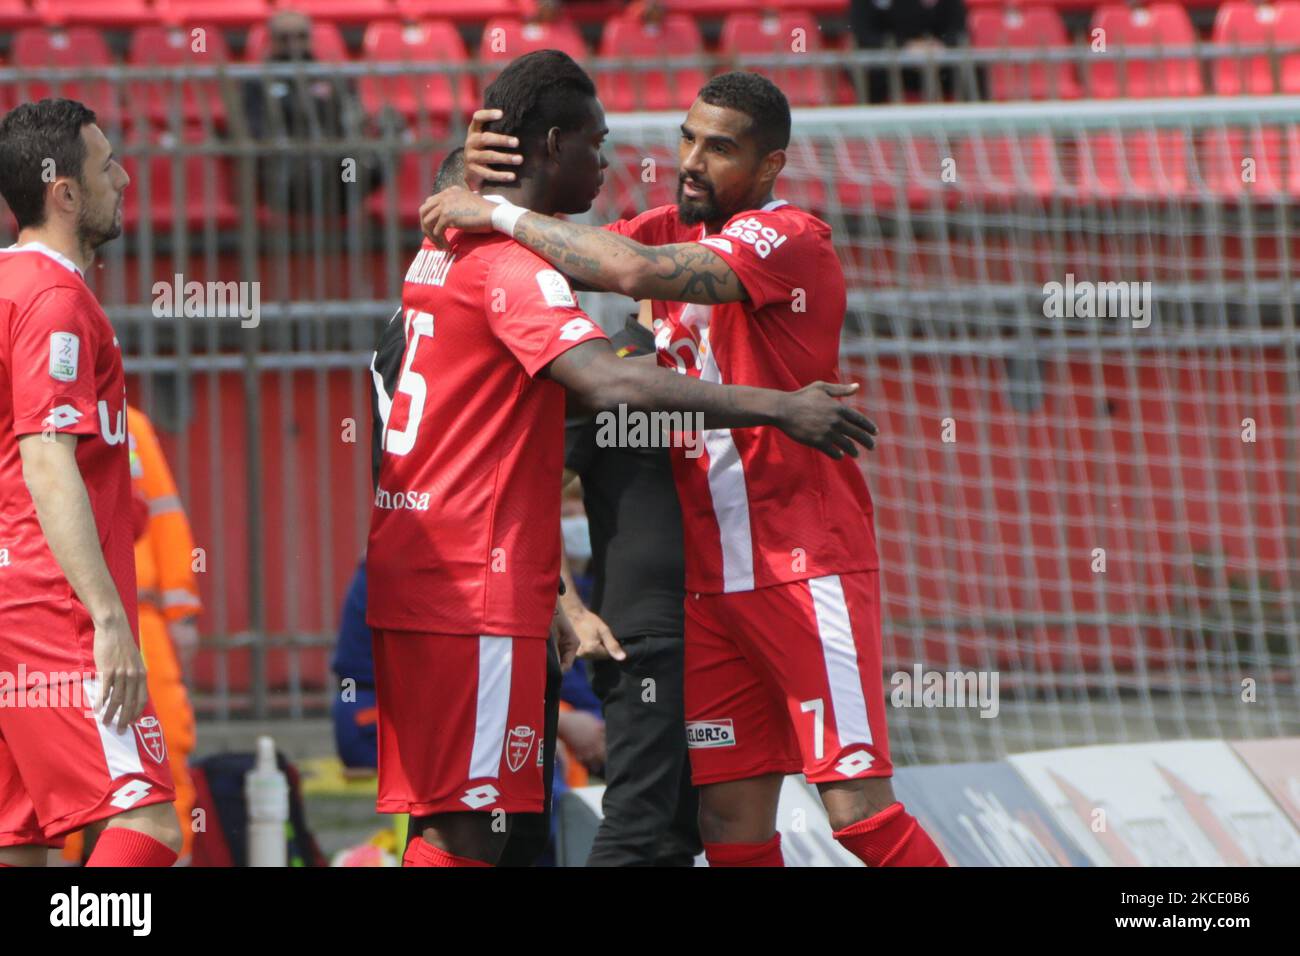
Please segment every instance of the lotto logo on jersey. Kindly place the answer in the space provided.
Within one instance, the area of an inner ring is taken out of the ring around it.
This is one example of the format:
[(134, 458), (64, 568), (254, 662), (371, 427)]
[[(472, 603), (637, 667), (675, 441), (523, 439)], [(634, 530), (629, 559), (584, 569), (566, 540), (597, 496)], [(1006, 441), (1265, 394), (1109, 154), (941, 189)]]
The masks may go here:
[(771, 252), (778, 248), (787, 240), (787, 236), (778, 232), (770, 226), (764, 226), (758, 219), (752, 217), (736, 222), (724, 230), (723, 234), (752, 245), (760, 258), (767, 258)]
[(700, 749), (736, 746), (736, 740), (733, 719), (716, 719), (712, 720), (687, 722), (686, 727), (688, 749)]

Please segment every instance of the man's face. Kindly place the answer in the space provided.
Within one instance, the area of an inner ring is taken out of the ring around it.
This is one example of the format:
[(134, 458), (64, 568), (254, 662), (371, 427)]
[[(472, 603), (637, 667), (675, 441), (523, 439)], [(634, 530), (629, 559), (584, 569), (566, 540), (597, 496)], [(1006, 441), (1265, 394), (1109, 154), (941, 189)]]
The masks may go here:
[(270, 60), (280, 62), (290, 62), (309, 61), (313, 59), (311, 21), (304, 16), (287, 13), (277, 18), (273, 18), (268, 27), (270, 42)]
[(79, 243), (84, 247), (92, 250), (119, 236), (122, 230), (123, 202), (126, 189), (130, 182), (129, 176), (113, 156), (111, 145), (97, 125), (92, 124), (83, 128), (81, 134), (86, 147), (86, 156), (79, 185), (80, 204), (77, 213), (76, 233)]
[(751, 208), (760, 187), (758, 172), (762, 159), (749, 132), (751, 117), (739, 111), (709, 104), (697, 98), (682, 125), (679, 149), (679, 185), (677, 201), (680, 219), (686, 224), (707, 223), (720, 224), (738, 212)]
[(575, 214), (588, 211), (602, 187), (608, 162), (603, 153), (602, 146), (608, 133), (603, 109), (598, 99), (589, 96), (586, 103), (586, 118), (577, 130), (558, 134), (559, 150), (559, 169), (556, 174), (553, 193), (556, 212)]

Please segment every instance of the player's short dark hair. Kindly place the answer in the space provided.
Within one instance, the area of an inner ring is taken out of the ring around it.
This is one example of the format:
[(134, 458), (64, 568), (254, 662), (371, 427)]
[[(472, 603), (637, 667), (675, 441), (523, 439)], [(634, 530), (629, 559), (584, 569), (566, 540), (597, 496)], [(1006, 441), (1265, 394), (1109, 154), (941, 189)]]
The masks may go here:
[(566, 131), (577, 130), (589, 115), (585, 101), (596, 96), (596, 88), (588, 74), (569, 56), (561, 51), (548, 49), (526, 54), (512, 61), (484, 93), (484, 107), (503, 111), (503, 119), (484, 125), (490, 131), (518, 137), (523, 154), (553, 127)]
[(757, 73), (738, 71), (712, 77), (699, 92), (698, 97), (706, 104), (740, 111), (751, 118), (750, 133), (763, 155), (779, 149), (785, 149), (789, 145), (791, 129), (791, 114), (787, 98), (772, 81)]
[(435, 176), (433, 191), (438, 192), (453, 186), (465, 186), (465, 176), (464, 147), (457, 147), (444, 158)]
[(60, 98), (47, 98), (35, 103), (25, 103), (11, 110), (0, 122), (0, 193), (12, 211), (20, 229), (42, 225), (45, 220), (45, 197), (47, 161), (52, 159), (55, 177), (71, 177), (81, 183), (87, 148), (80, 134), (83, 127), (97, 122), (95, 113), (79, 102)]

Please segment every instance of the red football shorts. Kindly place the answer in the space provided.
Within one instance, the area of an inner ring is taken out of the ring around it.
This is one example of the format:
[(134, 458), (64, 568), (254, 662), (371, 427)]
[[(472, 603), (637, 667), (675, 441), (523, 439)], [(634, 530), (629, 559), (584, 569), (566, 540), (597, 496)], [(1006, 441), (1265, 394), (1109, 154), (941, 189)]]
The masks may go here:
[(685, 710), (693, 783), (700, 785), (737, 780), (770, 773), (803, 773), (813, 783), (892, 775), (886, 730), (878, 571), (862, 571), (725, 594), (687, 594), (685, 606)]
[(372, 629), (378, 721), (378, 812), (422, 816), (436, 813), (503, 810), (508, 813), (541, 813), (544, 797), (542, 754), (546, 673), (546, 640), (537, 638), (434, 634)]
[(93, 657), (94, 629), (84, 613), (70, 614), (68, 635), (0, 633), (0, 846), (37, 845), (60, 846), (66, 834), (130, 809), (174, 800), (174, 791), (163, 734), (151, 701), (138, 720), (123, 733), (104, 725), (95, 714), (100, 691)]

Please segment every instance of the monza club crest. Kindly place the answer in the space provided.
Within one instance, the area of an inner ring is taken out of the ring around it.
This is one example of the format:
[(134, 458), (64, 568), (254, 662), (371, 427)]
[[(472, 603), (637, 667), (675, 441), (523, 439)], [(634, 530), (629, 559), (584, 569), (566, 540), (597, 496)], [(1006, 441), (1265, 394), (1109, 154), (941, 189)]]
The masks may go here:
[(530, 753), (537, 734), (534, 729), (521, 725), (510, 730), (506, 741), (506, 756), (507, 764), (511, 772), (518, 772), (525, 764)]
[(158, 719), (152, 716), (142, 717), (133, 725), (141, 748), (158, 764), (162, 764), (166, 757), (166, 747), (165, 742)]

